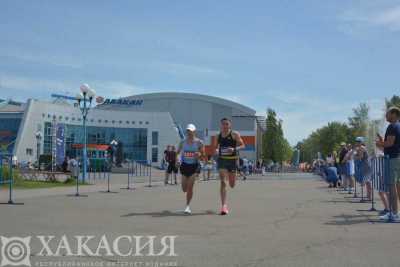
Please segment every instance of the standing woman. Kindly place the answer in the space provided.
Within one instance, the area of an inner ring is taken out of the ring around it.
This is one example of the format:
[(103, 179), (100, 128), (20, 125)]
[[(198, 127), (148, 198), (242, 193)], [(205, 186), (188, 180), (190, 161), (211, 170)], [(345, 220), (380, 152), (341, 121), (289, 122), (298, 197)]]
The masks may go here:
[(204, 146), (202, 141), (196, 137), (196, 128), (194, 124), (189, 124), (186, 128), (187, 135), (184, 141), (180, 143), (177, 153), (180, 157), (181, 161), (180, 171), (182, 175), (182, 189), (185, 194), (186, 192), (186, 208), (183, 212), (187, 214), (191, 214), (190, 203), (192, 199), (193, 195), (193, 189), (195, 181), (199, 173), (200, 164), (200, 160), (205, 154)]

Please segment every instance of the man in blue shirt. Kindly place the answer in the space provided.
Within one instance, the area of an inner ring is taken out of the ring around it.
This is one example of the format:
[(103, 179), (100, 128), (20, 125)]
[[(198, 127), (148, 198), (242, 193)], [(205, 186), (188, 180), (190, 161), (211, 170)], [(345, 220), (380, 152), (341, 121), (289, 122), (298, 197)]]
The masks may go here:
[(397, 200), (400, 196), (398, 193), (400, 193), (400, 121), (399, 123), (400, 115), (400, 109), (396, 107), (392, 107), (387, 111), (386, 115), (386, 119), (390, 124), (387, 128), (384, 140), (380, 135), (375, 145), (380, 148), (384, 150), (384, 154), (389, 157), (390, 163), (390, 188), (389, 188), (391, 197), (390, 201), (392, 205), (392, 214), (388, 213), (380, 218), (386, 220), (391, 218), (395, 221), (400, 221), (400, 217), (398, 213), (398, 204)]

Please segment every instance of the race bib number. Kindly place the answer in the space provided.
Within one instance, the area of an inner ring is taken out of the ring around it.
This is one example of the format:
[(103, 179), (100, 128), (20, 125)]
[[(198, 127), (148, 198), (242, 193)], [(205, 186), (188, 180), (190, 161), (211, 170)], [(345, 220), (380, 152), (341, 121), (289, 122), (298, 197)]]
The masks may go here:
[(229, 147), (222, 147), (221, 150), (221, 155), (224, 156), (229, 156), (233, 155), (233, 152), (230, 150), (233, 148)]
[(196, 153), (195, 152), (187, 151), (183, 153), (183, 156), (187, 159), (194, 159), (196, 157)]

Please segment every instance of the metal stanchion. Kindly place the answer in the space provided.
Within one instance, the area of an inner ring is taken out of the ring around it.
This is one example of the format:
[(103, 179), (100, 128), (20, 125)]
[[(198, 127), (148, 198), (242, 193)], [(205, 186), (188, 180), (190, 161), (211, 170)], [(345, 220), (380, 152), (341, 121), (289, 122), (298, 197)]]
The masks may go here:
[(151, 162), (148, 168), (150, 169), (148, 169), (149, 173), (149, 182), (148, 187), (152, 187), (152, 179), (151, 166)]
[[(120, 189), (133, 190), (135, 189), (134, 182), (134, 177), (135, 165), (134, 167), (135, 161), (129, 161), (128, 166), (128, 172), (127, 187), (123, 188)], [(131, 179), (132, 181), (133, 186), (131, 188)]]
[(371, 175), (371, 208), (368, 210), (372, 212), (376, 211), (375, 204), (374, 194), (375, 188), (375, 183), (377, 175), (377, 167), (376, 169), (377, 158), (373, 158), (371, 161), (372, 172)]
[(13, 181), (13, 174), (12, 157), (10, 157), (9, 164), (9, 176), (10, 174), (9, 181), (9, 197), (8, 204), (14, 204), (14, 201), (12, 199)]

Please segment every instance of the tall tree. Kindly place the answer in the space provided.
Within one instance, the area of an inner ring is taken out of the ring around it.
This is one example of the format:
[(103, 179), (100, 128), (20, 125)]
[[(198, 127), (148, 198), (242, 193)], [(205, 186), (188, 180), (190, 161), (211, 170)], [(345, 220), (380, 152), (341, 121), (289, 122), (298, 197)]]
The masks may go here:
[(290, 160), (292, 156), (292, 149), (288, 141), (285, 139), (282, 127), (282, 121), (277, 119), (277, 115), (275, 111), (271, 109), (268, 109), (267, 114), (266, 122), (267, 130), (263, 137), (263, 159), (267, 161), (279, 162), (280, 163)]
[(367, 103), (360, 103), (359, 106), (353, 109), (353, 116), (348, 119), (349, 123), (353, 136), (364, 136), (364, 138), (367, 134), (367, 130), (369, 122), (369, 111), (370, 109)]

